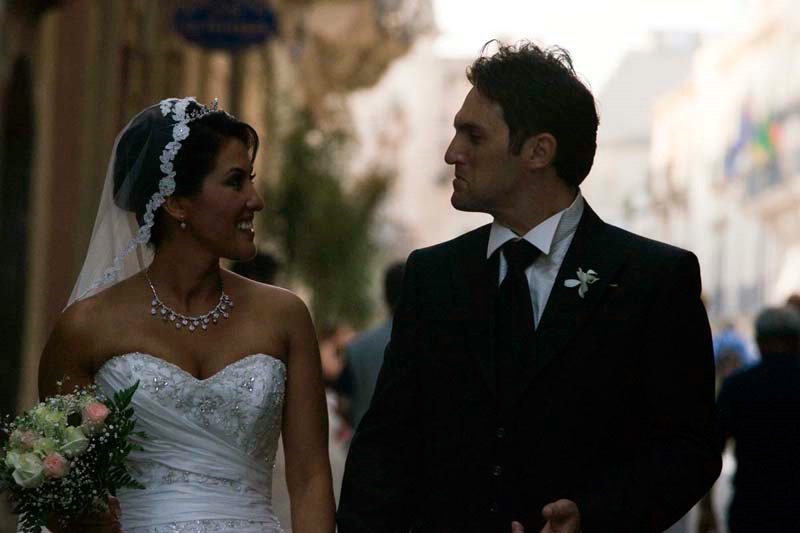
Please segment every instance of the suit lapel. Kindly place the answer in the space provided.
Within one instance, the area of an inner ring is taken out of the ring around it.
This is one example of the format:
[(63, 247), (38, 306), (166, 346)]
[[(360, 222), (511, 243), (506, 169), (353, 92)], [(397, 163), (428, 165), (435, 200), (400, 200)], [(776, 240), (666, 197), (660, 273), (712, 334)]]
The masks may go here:
[[(602, 221), (586, 203), (582, 217), (568, 251), (560, 268), (537, 329), (531, 355), (516, 388), (506, 395), (508, 406), (513, 405), (529, 385), (557, 354), (563, 350), (571, 339), (575, 337), (591, 318), (593, 311), (602, 299), (609, 284), (625, 260), (625, 247), (614, 241), (609, 226)], [(585, 272), (591, 269), (597, 273), (598, 280), (590, 285), (584, 297), (580, 297), (578, 287), (566, 287), (565, 280), (578, 278), (577, 273), (579, 268)]]
[(454, 317), (468, 327), (469, 331), (463, 331), (466, 351), (478, 367), (492, 393), (496, 393), (496, 382), (494, 358), (495, 300), (499, 262), (497, 253), (490, 259), (485, 258), (491, 225), (486, 225), (477, 230), (462, 242), (462, 246), (454, 250), (450, 261), (456, 312)]

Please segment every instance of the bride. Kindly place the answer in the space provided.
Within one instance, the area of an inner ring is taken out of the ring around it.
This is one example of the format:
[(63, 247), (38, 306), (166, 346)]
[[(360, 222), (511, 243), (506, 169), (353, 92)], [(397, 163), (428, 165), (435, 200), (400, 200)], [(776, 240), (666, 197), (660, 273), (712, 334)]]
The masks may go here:
[(56, 382), (68, 375), (70, 385), (95, 382), (108, 393), (141, 382), (133, 401), (139, 429), (149, 436), (128, 458), (132, 473), (147, 488), (119, 491), (120, 525), (110, 516), (88, 518), (65, 529), (71, 531), (118, 531), (120, 526), (127, 533), (203, 532), (278, 533), (283, 531), (271, 508), (272, 471), (279, 435), (283, 436), (293, 532), (334, 532), (334, 504), (327, 446), (326, 407), (315, 331), (305, 304), (291, 292), (248, 280), (219, 267), (220, 257), (243, 261), (255, 255), (253, 219), (264, 203), (254, 187), (253, 163), (259, 143), (253, 128), (222, 111), (187, 98), (165, 100), (140, 112), (117, 137), (87, 257), (76, 287), (45, 348), (40, 365), (39, 385), (42, 396), (56, 394)]

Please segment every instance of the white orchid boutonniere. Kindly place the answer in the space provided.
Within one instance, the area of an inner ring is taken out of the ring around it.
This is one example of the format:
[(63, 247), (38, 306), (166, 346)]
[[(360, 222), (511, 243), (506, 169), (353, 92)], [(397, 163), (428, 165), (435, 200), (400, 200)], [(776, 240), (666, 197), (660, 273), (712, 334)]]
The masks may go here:
[(579, 267), (576, 274), (578, 279), (568, 279), (564, 281), (565, 287), (572, 288), (578, 286), (578, 293), (581, 298), (583, 298), (588, 290), (589, 286), (599, 280), (599, 277), (595, 271), (590, 269), (585, 272)]

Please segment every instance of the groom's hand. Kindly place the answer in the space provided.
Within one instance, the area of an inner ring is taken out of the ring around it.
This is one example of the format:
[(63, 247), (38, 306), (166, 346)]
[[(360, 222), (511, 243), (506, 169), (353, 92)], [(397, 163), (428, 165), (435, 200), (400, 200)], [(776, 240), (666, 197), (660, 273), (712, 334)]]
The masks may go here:
[[(540, 533), (580, 533), (580, 514), (576, 503), (570, 500), (565, 499), (561, 499), (545, 506), (542, 512), (546, 522), (545, 526)], [(511, 524), (511, 533), (524, 533), (525, 531), (523, 526), (520, 522), (513, 521)]]
[(546, 521), (545, 527), (540, 533), (580, 533), (580, 514), (576, 503), (567, 499), (560, 499), (545, 506), (542, 511), (543, 516)]

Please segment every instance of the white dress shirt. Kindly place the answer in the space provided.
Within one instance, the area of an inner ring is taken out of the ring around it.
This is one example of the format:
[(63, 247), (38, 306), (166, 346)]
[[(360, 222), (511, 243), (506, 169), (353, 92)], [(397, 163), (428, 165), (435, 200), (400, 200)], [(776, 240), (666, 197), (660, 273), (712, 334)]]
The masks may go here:
[[(579, 190), (576, 197), (570, 206), (542, 222), (521, 237), (537, 247), (543, 253), (525, 271), (531, 295), (535, 328), (538, 326), (559, 270), (573, 238), (584, 209), (584, 200)], [(487, 250), (487, 259), (507, 241), (521, 238), (510, 229), (500, 224), (495, 220), (492, 225)], [(507, 274), (508, 266), (505, 256), (501, 252), (499, 269), (498, 286)]]

